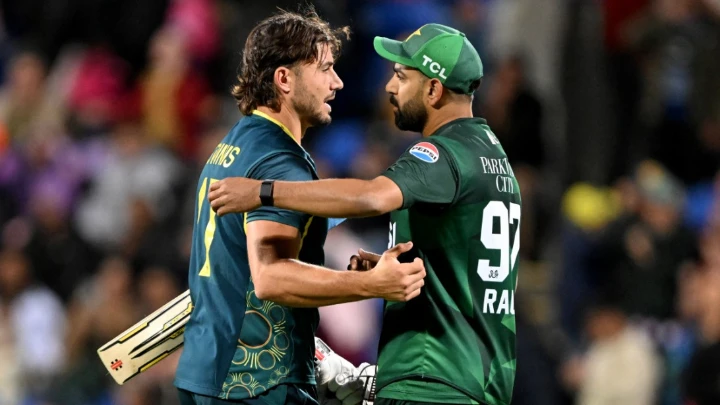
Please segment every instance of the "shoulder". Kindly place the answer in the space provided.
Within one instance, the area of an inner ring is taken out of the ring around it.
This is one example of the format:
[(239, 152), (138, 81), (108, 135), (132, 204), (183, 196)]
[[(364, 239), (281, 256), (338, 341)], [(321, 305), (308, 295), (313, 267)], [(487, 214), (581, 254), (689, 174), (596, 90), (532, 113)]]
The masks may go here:
[(254, 115), (243, 117), (231, 131), (230, 136), (237, 138), (239, 142), (251, 146), (259, 151), (282, 150), (302, 156), (306, 155), (304, 149), (289, 135), (280, 127), (276, 124), (264, 118)]
[(454, 152), (452, 148), (448, 148), (445, 141), (434, 135), (433, 136), (419, 140), (413, 143), (407, 148), (405, 152), (388, 170), (388, 172), (399, 171), (407, 171), (428, 173), (445, 174), (449, 171), (453, 172), (457, 170), (456, 158), (453, 155)]
[(389, 172), (398, 171), (407, 171), (427, 173), (447, 173), (448, 170), (453, 171), (457, 170), (456, 159), (453, 155), (454, 151), (450, 148), (448, 148), (445, 141), (433, 135), (433, 136), (419, 140), (411, 144), (406, 150), (388, 169)]
[(414, 143), (407, 149), (406, 154), (419, 160), (427, 163), (446, 162), (453, 166), (458, 158), (458, 154), (472, 148), (461, 136), (449, 136), (446, 134), (437, 134), (418, 141)]
[(459, 119), (448, 125), (435, 135), (437, 138), (461, 141), (469, 141), (475, 138), (483, 138), (490, 141), (491, 144), (497, 144), (497, 140), (492, 130), (486, 121), (481, 118), (462, 118), (464, 119)]
[(504, 150), (501, 143), (495, 134), (486, 122), (480, 119), (468, 119), (449, 126), (440, 133), (433, 136), (437, 144), (442, 146), (455, 156), (464, 156), (467, 154), (476, 155), (478, 154), (491, 156), (497, 158), (505, 156)]
[(243, 116), (228, 133), (228, 138), (236, 140), (240, 143), (261, 147), (271, 147), (284, 144), (288, 137), (277, 125), (261, 117), (253, 115)]
[(406, 152), (410, 155), (424, 162), (431, 163), (437, 162), (440, 159), (443, 148), (440, 141), (439, 143), (437, 139), (425, 138), (410, 145)]
[(229, 133), (224, 142), (238, 146), (242, 151), (246, 165), (246, 174), (251, 175), (254, 171), (272, 166), (289, 166), (315, 169), (312, 160), (305, 150), (299, 145), (277, 125), (261, 117), (247, 116), (241, 119)]
[(276, 150), (268, 153), (257, 160), (249, 169), (246, 177), (260, 179), (270, 179), (292, 181), (303, 181), (314, 180), (318, 178), (315, 168), (307, 158), (297, 153), (285, 150), (278, 151)]

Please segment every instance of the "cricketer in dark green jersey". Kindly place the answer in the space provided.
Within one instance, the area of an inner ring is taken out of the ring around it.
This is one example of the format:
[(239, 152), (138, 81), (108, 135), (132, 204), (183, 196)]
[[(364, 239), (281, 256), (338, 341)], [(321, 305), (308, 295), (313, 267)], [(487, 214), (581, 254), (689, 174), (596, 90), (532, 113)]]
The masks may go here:
[(514, 380), (515, 364), (515, 321), (514, 298), (517, 276), (521, 200), (517, 183), (503, 150), (483, 119), (456, 119), (441, 127), (428, 139), (413, 146), (383, 174), (397, 184), (403, 195), (402, 208), (391, 213), (389, 239), (392, 244), (412, 239), (427, 269), (424, 293), (409, 303), (386, 303), (381, 337), (377, 387), (381, 398), (403, 399), (414, 398), (429, 402), (472, 403), (470, 399), (491, 404), (509, 404)]
[[(401, 129), (422, 132), (424, 139), (414, 144), (382, 175), (373, 180), (337, 179), (308, 182), (275, 182), (273, 205), (323, 216), (370, 216), (392, 211), (389, 229), (390, 244), (411, 239), (414, 243), (413, 253), (422, 258), (428, 272), (420, 297), (410, 303), (386, 303), (377, 370), (377, 404), (440, 403), (510, 405), (515, 375), (515, 328), (514, 295), (517, 283), (521, 203), (520, 190), (503, 148), (484, 120), (472, 117), (472, 94), (480, 84), (482, 65), (476, 51), (461, 32), (438, 24), (429, 24), (418, 29), (403, 42), (376, 37), (375, 48), (381, 56), (395, 62), (394, 75), (385, 87), (395, 108), (396, 125)], [(218, 214), (245, 211), (260, 206), (258, 181), (232, 178), (211, 187), (210, 202)]]

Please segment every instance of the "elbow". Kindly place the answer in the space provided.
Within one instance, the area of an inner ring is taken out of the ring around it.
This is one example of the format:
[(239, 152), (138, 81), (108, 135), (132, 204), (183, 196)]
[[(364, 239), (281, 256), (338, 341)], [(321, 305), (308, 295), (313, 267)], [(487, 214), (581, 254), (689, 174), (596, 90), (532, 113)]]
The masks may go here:
[(256, 297), (260, 300), (265, 301), (269, 301), (278, 302), (280, 296), (277, 291), (273, 288), (271, 283), (255, 283), (254, 286), (255, 287), (254, 292)]
[(401, 208), (403, 203), (403, 196), (398, 186), (391, 180), (384, 176), (380, 176), (375, 179), (364, 183), (363, 192), (360, 193), (365, 212), (363, 216), (379, 216)]
[(256, 297), (260, 300), (265, 300), (274, 301), (277, 295), (277, 293), (274, 288), (272, 283), (267, 276), (263, 276), (263, 272), (262, 269), (258, 269), (255, 273), (253, 277), (254, 293)]
[(382, 215), (392, 210), (387, 208), (388, 204), (381, 196), (371, 192), (363, 194), (361, 204), (363, 208), (363, 216), (371, 217), (376, 216)]
[(255, 282), (254, 287), (254, 293), (255, 295), (258, 299), (263, 301), (268, 300), (272, 301), (271, 297), (272, 295), (270, 289), (264, 286), (260, 283)]

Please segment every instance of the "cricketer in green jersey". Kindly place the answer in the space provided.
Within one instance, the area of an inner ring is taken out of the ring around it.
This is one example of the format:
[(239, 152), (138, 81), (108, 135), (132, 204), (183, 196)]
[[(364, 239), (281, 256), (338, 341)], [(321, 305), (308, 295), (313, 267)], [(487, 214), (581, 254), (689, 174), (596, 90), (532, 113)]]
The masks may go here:
[[(389, 250), (373, 272), (332, 271), (322, 267), (324, 259), (323, 246), (328, 228), (328, 219), (276, 207), (263, 207), (246, 213), (219, 217), (210, 208), (205, 198), (212, 184), (230, 176), (285, 180), (313, 180), (318, 178), (313, 161), (300, 144), (307, 127), (330, 123), (329, 101), (343, 85), (332, 66), (339, 50), (341, 31), (333, 30), (313, 12), (305, 15), (282, 12), (259, 23), (250, 34), (246, 43), (239, 83), (233, 91), (244, 117), (233, 127), (208, 159), (199, 180), (189, 273), (190, 293), (194, 307), (184, 332), (184, 347), (174, 380), (183, 405), (248, 404), (317, 404), (314, 334), (318, 323), (317, 307), (375, 297), (396, 301), (406, 301), (418, 295), (425, 273), (421, 260), (401, 265), (396, 256), (411, 248), (413, 244), (402, 244)], [(323, 372), (339, 373), (344, 370), (324, 366)], [(323, 382), (335, 375), (317, 375)]]
[(403, 42), (377, 37), (374, 46), (379, 55), (395, 63), (393, 77), (385, 86), (395, 110), (395, 122), (400, 129), (421, 132), (424, 138), (413, 145), (382, 175), (372, 180), (338, 179), (304, 182), (268, 182), (272, 187), (272, 200), (260, 199), (261, 181), (238, 178), (227, 179), (212, 186), (208, 198), (219, 215), (250, 210), (270, 201), (275, 206), (327, 217), (363, 217), (392, 212), (389, 228), (389, 245), (412, 239), (414, 243), (413, 253), (423, 259), (427, 272), (426, 283), (420, 296), (409, 303), (386, 303), (378, 360), (376, 404), (442, 403), (508, 405), (511, 401), (516, 365), (514, 295), (517, 283), (521, 206), (520, 190), (503, 148), (485, 121), (472, 116), (472, 94), (479, 86), (483, 72), (482, 63), (475, 49), (462, 32), (437, 24), (428, 24), (418, 29)]

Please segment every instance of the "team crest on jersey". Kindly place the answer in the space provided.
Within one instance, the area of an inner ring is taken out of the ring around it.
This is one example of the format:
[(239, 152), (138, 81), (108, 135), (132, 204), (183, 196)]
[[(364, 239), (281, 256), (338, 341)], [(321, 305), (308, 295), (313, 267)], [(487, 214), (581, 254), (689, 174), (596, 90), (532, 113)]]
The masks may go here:
[(417, 144), (410, 149), (409, 153), (415, 157), (421, 160), (429, 163), (433, 163), (437, 161), (439, 157), (439, 152), (436, 146), (430, 143), (426, 142), (422, 142)]

